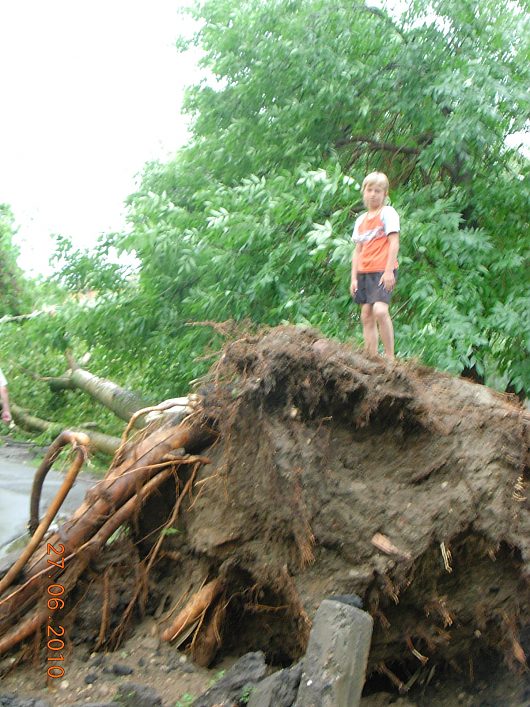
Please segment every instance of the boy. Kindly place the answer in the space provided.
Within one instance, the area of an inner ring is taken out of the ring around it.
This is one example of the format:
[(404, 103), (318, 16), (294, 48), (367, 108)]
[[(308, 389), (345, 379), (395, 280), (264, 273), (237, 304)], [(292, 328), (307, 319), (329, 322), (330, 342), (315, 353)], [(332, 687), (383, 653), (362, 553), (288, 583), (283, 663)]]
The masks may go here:
[(391, 360), (394, 358), (394, 335), (392, 322), (389, 313), (389, 305), (397, 274), (400, 224), (398, 215), (394, 208), (385, 204), (389, 189), (388, 177), (380, 172), (372, 172), (365, 177), (362, 184), (362, 197), (367, 210), (356, 219), (352, 238), (355, 243), (352, 259), (350, 291), (356, 302), (361, 305), (361, 318), (366, 353), (376, 356), (378, 348), (378, 333), (381, 337), (386, 357)]

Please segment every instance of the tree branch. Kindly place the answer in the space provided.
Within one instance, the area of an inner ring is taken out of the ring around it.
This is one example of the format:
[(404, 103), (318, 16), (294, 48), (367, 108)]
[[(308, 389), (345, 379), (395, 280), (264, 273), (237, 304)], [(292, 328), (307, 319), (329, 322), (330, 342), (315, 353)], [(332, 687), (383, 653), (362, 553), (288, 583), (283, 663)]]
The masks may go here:
[(421, 151), (418, 147), (403, 146), (395, 145), (391, 143), (383, 142), (374, 139), (367, 136), (352, 136), (339, 140), (335, 145), (337, 149), (351, 143), (365, 143), (377, 150), (386, 151), (397, 153), (419, 155)]

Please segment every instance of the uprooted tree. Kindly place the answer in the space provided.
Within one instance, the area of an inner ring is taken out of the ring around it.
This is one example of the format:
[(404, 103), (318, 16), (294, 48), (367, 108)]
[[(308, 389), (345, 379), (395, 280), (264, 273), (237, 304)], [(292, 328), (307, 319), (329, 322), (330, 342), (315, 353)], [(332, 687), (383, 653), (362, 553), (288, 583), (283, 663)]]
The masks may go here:
[[(15, 579), (0, 585), (0, 652), (15, 651), (21, 660), (35, 654), (49, 614), (47, 588), (51, 580), (64, 587), (63, 604), (53, 611), (53, 623), (63, 625), (69, 641), (86, 640), (95, 648), (115, 648), (143, 613), (156, 615), (162, 638), (190, 651), (197, 662), (206, 666), (220, 655), (262, 648), (272, 663), (289, 664), (305, 651), (312, 616), (322, 598), (338, 594), (358, 593), (375, 622), (368, 672), (381, 671), (404, 690), (412, 676), (442, 662), (467, 671), (484, 649), (497, 649), (513, 667), (526, 662), (518, 632), (529, 623), (530, 529), (526, 488), (528, 419), (519, 404), (484, 387), (412, 364), (371, 360), (312, 331), (283, 326), (256, 338), (242, 338), (227, 345), (204, 385), (201, 405), (180, 423), (167, 416), (136, 433), (119, 449), (105, 479), (95, 486), (76, 513), (40, 545)], [(65, 561), (48, 554), (50, 544)]]
[[(146, 420), (142, 414), (135, 414), (140, 410), (147, 409), (148, 401), (138, 393), (124, 388), (109, 380), (100, 377), (80, 367), (71, 355), (67, 355), (69, 368), (63, 376), (54, 377), (37, 375), (31, 372), (25, 371), (38, 380), (47, 382), (50, 388), (54, 392), (70, 389), (77, 389), (89, 395), (96, 402), (109, 409), (119, 418), (126, 421), (133, 420), (133, 425), (140, 428), (145, 426)], [(18, 405), (12, 404), (12, 411), (14, 418), (18, 424), (27, 429), (57, 435), (64, 427), (61, 423), (44, 420), (33, 415)], [(96, 450), (112, 456), (119, 446), (119, 438), (91, 429), (81, 423), (79, 431), (89, 435), (89, 446), (91, 451)]]

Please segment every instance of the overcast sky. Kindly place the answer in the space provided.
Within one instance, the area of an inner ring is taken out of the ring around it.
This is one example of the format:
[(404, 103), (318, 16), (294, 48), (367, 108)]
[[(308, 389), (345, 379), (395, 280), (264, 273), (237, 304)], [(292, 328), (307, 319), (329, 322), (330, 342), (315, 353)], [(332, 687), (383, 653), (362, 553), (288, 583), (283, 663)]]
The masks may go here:
[(0, 3), (0, 201), (11, 205), (19, 228), (20, 264), (28, 271), (47, 273), (47, 261), (52, 250), (49, 233), (58, 233), (72, 237), (76, 245), (93, 245), (99, 234), (124, 227), (123, 201), (135, 189), (135, 177), (149, 159), (166, 159), (186, 140), (186, 123), (179, 113), (184, 86), (198, 79), (193, 59), (178, 55), (174, 43), (185, 21), (177, 12), (182, 0), (13, 0)]

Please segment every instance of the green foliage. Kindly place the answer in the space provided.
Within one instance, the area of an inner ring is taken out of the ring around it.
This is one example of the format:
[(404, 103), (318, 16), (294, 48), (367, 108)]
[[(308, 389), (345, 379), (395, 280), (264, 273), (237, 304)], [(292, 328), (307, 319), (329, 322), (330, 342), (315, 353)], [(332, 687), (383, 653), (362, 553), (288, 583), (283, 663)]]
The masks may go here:
[(17, 260), (19, 253), (13, 241), (16, 231), (13, 213), (8, 205), (0, 203), (0, 315), (18, 315), (31, 305), (30, 287), (24, 278), (21, 270), (17, 264)]
[(50, 262), (57, 267), (56, 281), (69, 291), (79, 294), (96, 290), (100, 293), (119, 291), (123, 285), (128, 274), (127, 267), (108, 261), (109, 251), (112, 246), (110, 240), (106, 239), (101, 240), (96, 248), (91, 252), (74, 248), (70, 239), (60, 235), (55, 235), (56, 248)]
[(175, 707), (188, 707), (192, 705), (196, 698), (195, 696), (189, 693), (186, 693), (181, 696), (181, 698), (175, 703)]
[(239, 704), (245, 705), (248, 704), (251, 694), (253, 690), (253, 685), (246, 685), (242, 690), (241, 694), (239, 698)]
[(213, 677), (209, 682), (209, 686), (211, 687), (212, 686), (217, 682), (225, 676), (226, 670), (222, 669), (217, 671), (216, 672)]
[(188, 92), (187, 109), (194, 118), (194, 139), (169, 165), (149, 165), (140, 191), (130, 199), (132, 229), (121, 245), (135, 251), (142, 262), (140, 285), (145, 296), (163, 298), (167, 314), (181, 320), (234, 318), (269, 324), (287, 321), (317, 325), (328, 335), (350, 338), (348, 285), (349, 236), (354, 215), (362, 208), (357, 186), (366, 170), (383, 169), (391, 177), (392, 197), (403, 218), (400, 282), (395, 305), (399, 353), (457, 373), (471, 367), (489, 380), (520, 390), (530, 385), (526, 366), (529, 335), (525, 306), (524, 264), (528, 256), (528, 160), (506, 146), (507, 135), (526, 127), (528, 18), (514, 2), (500, 19), (494, 2), (484, 2), (476, 12), (459, 2), (412, 3), (402, 16), (340, 0), (278, 0), (261, 3), (212, 1), (200, 3), (195, 14), (202, 22), (196, 41), (206, 50), (203, 62), (213, 76)]
[(164, 528), (161, 532), (161, 534), (165, 536), (169, 536), (177, 534), (182, 533), (182, 531), (176, 528), (172, 527), (167, 527), (169, 528)]

